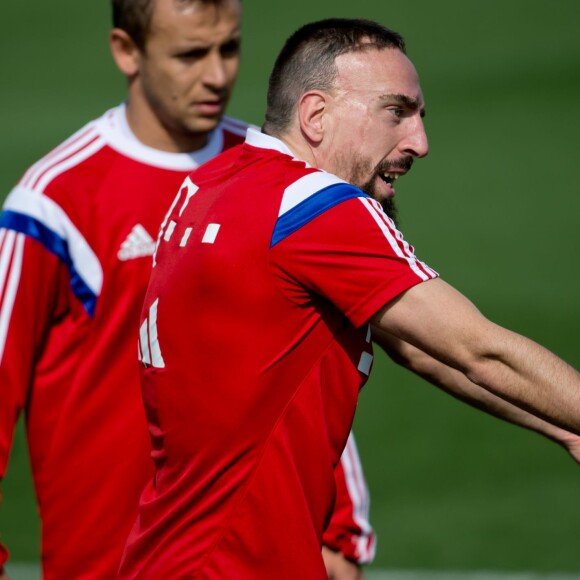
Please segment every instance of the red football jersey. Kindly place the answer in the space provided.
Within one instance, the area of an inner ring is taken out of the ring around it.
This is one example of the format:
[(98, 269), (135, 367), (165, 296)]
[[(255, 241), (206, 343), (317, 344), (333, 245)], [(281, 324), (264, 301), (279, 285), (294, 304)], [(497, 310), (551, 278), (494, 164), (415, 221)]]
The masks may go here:
[[(0, 478), (4, 476), (15, 423), (22, 409), (26, 410), (28, 440), (42, 526), (42, 563), (44, 579), (98, 579), (114, 577), (128, 533), (136, 517), (138, 496), (153, 472), (151, 452), (139, 386), (136, 350), (140, 313), (151, 268), (151, 258), (160, 224), (183, 179), (196, 167), (243, 140), (247, 125), (226, 117), (210, 137), (207, 147), (193, 154), (170, 154), (146, 147), (135, 138), (126, 123), (124, 106), (119, 106), (89, 124), (29, 169), (6, 200), (0, 223)], [(348, 557), (362, 561), (371, 560), (373, 535), (365, 518), (354, 517), (367, 506), (365, 497), (350, 496), (338, 466), (339, 494), (347, 506), (328, 530), (328, 544), (345, 551)], [(356, 530), (356, 535), (344, 538), (343, 529)], [(371, 549), (351, 551), (353, 546), (367, 546), (370, 541)], [(0, 568), (7, 556), (0, 545)]]
[(387, 302), (414, 285), (438, 275), (419, 260), (378, 204), (354, 186), (296, 159), (281, 141), (250, 129), (244, 145), (234, 148), (201, 167), (185, 180), (163, 223), (142, 315), (139, 346), (143, 392), (157, 473), (141, 497), (139, 516), (124, 553), (120, 577), (326, 579), (320, 551), (321, 539), (334, 505), (335, 487), (333, 471), (346, 444), (360, 390), (372, 367), (372, 347), (369, 319)]
[(0, 220), (0, 453), (0, 477), (4, 474), (16, 419), (24, 407), (27, 414), (27, 436), (42, 525), (42, 564), (45, 579), (114, 577), (128, 533), (135, 518), (139, 494), (152, 472), (149, 442), (139, 386), (135, 347), (141, 307), (151, 267), (151, 258), (159, 226), (181, 182), (192, 169), (242, 140), (247, 126), (225, 118), (204, 149), (191, 155), (164, 153), (142, 145), (131, 133), (125, 119), (124, 106), (119, 106), (83, 128), (27, 171), (7, 199)]

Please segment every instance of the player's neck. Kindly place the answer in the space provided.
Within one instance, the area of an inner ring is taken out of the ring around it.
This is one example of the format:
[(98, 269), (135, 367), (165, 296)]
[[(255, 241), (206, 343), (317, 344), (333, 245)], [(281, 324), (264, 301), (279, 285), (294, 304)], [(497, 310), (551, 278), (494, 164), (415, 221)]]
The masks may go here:
[(129, 128), (138, 140), (146, 146), (162, 151), (173, 153), (191, 153), (202, 149), (208, 142), (209, 133), (203, 132), (181, 132), (173, 131), (166, 127), (158, 117), (148, 107), (140, 107), (138, 103), (128, 101), (126, 108), (126, 118)]

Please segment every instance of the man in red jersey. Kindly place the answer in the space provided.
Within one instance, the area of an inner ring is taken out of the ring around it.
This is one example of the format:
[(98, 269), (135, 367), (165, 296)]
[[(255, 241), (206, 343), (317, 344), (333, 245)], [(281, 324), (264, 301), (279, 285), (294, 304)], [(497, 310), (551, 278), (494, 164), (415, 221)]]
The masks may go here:
[[(192, 170), (243, 139), (247, 125), (224, 116), (239, 68), (241, 1), (114, 0), (110, 45), (115, 62), (128, 81), (128, 101), (91, 122), (28, 170), (6, 200), (0, 223), (0, 474), (4, 474), (16, 419), (26, 409), (28, 442), (42, 525), (42, 563), (44, 579), (114, 578), (127, 536), (136, 516), (139, 494), (152, 474), (151, 449), (138, 381), (138, 367), (135, 357), (139, 318), (159, 226), (179, 185)], [(343, 483), (340, 498), (353, 508), (349, 514), (341, 510), (328, 531), (328, 545), (354, 561), (367, 562), (372, 556), (373, 534), (359, 505), (352, 503), (348, 485)], [(336, 470), (339, 483), (350, 479), (364, 486), (359, 464), (350, 461)], [(358, 567), (334, 555), (356, 578)], [(7, 554), (1, 548), (0, 569)]]
[(120, 578), (288, 579), (323, 580), (326, 575), (320, 552), (322, 534), (334, 500), (333, 466), (338, 462), (348, 437), (359, 391), (372, 367), (372, 335), (396, 359), (453, 393), (504, 418), (536, 430), (564, 444), (576, 459), (580, 459), (580, 373), (534, 342), (489, 322), (473, 305), (418, 259), (389, 216), (393, 208), (394, 180), (408, 171), (414, 159), (428, 154), (428, 144), (423, 125), (424, 101), (417, 75), (399, 34), (367, 20), (330, 19), (301, 27), (284, 45), (270, 78), (266, 121), (261, 132), (250, 128), (245, 141), (204, 165), (185, 180), (163, 223), (141, 320), (139, 351), (143, 392), (157, 473), (142, 495), (138, 516), (120, 567)]

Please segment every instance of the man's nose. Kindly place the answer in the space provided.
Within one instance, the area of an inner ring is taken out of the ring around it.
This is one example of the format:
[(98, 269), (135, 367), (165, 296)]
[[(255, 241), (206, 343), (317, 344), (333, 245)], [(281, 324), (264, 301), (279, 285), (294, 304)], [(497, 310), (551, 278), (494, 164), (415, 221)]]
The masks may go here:
[(203, 81), (206, 85), (217, 89), (221, 89), (225, 87), (227, 83), (227, 75), (224, 60), (220, 53), (209, 53), (207, 57), (204, 70)]
[(409, 119), (410, 123), (409, 130), (405, 140), (402, 145), (405, 153), (414, 157), (424, 157), (428, 154), (429, 148), (428, 140), (424, 126), (423, 120), (418, 114), (415, 118)]

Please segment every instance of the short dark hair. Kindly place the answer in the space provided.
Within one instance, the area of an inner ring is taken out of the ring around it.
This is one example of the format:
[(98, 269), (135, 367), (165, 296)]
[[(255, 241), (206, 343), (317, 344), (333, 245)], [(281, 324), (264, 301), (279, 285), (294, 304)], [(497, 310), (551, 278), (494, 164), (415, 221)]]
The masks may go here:
[(363, 19), (332, 18), (314, 22), (304, 25), (289, 37), (277, 57), (269, 80), (266, 116), (264, 131), (273, 135), (278, 135), (284, 132), (291, 123), (296, 105), (301, 95), (310, 90), (330, 90), (333, 86), (337, 73), (335, 61), (338, 56), (347, 53), (378, 49), (395, 48), (406, 54), (405, 42), (400, 34), (376, 22)]
[(132, 39), (140, 50), (144, 49), (146, 39), (149, 31), (153, 9), (153, 0), (112, 0), (112, 15), (113, 27), (124, 30)]
[[(151, 23), (154, 5), (154, 0), (112, 0), (112, 19), (113, 27), (122, 29), (132, 38), (139, 50), (144, 51), (147, 38), (151, 28)], [(176, 4), (191, 4), (198, 2), (209, 5), (214, 4), (219, 5), (225, 0), (174, 0)]]

